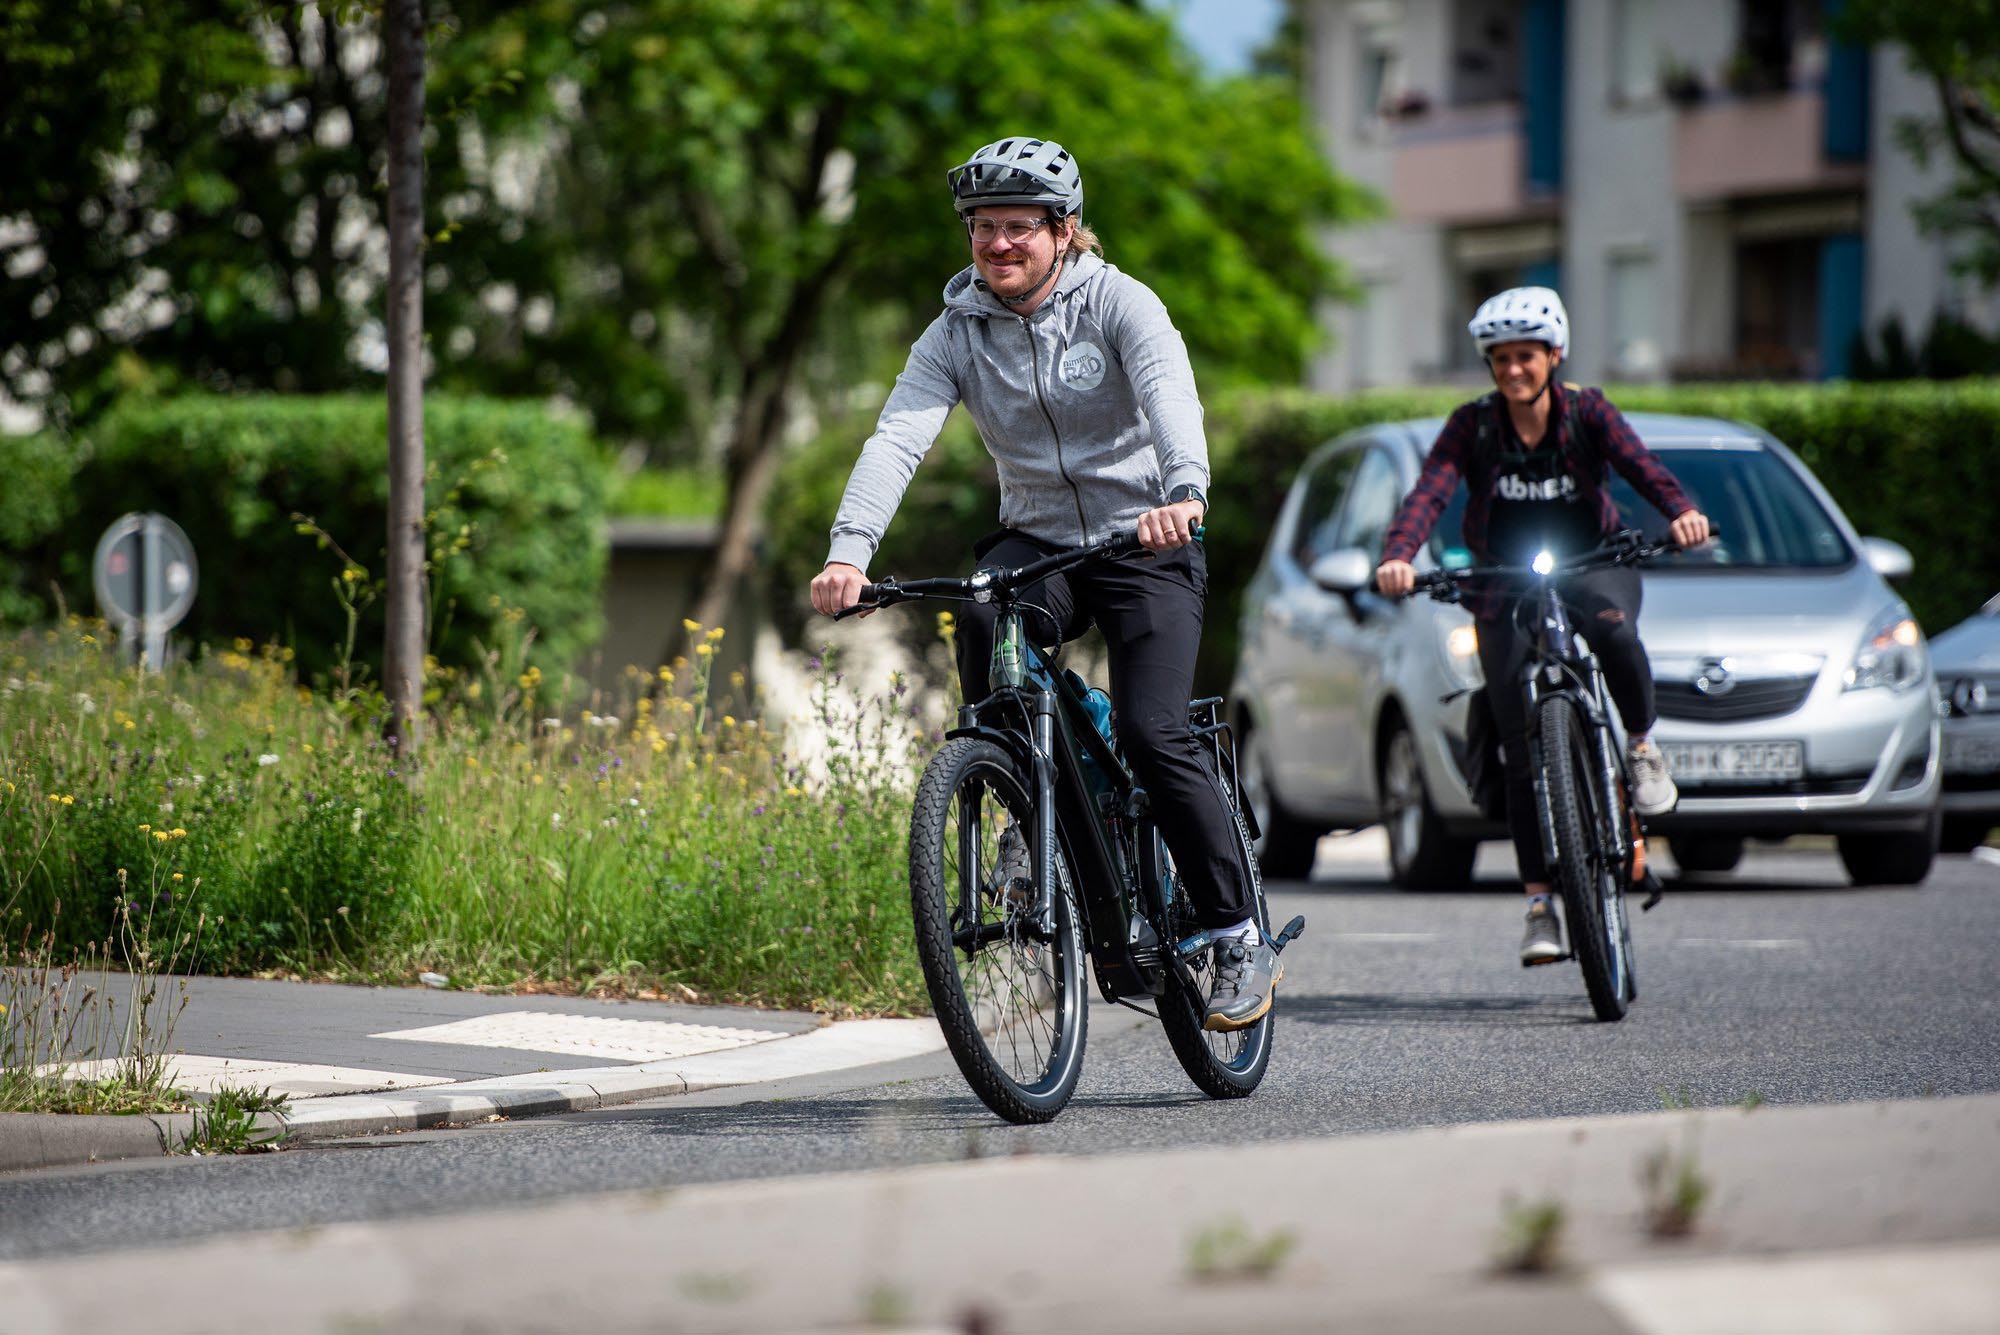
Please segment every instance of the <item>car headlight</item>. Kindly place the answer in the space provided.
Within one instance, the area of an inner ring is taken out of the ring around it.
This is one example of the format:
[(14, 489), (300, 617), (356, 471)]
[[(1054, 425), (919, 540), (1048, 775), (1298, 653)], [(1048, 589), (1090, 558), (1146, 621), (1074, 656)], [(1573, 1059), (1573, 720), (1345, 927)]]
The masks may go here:
[(1476, 689), (1484, 683), (1478, 655), (1477, 628), (1471, 624), (1450, 625), (1441, 621), (1438, 626), (1438, 643), (1441, 657), (1448, 676), (1459, 686), (1469, 690)]
[(1916, 623), (1903, 608), (1897, 606), (1876, 621), (1862, 639), (1852, 665), (1845, 675), (1845, 688), (1849, 690), (1883, 687), (1899, 692), (1907, 691), (1924, 681), (1928, 667), (1928, 655), (1924, 639)]

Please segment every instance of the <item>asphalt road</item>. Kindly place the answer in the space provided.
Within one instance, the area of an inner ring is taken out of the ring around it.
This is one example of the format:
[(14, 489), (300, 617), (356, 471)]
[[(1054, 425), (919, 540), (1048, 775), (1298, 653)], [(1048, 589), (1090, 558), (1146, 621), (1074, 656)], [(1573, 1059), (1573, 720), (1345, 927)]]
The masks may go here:
[(1496, 876), (1471, 893), (1411, 895), (1391, 892), (1363, 866), (1336, 867), (1311, 884), (1274, 886), (1273, 917), (1307, 914), (1308, 934), (1288, 953), (1275, 1056), (1266, 1084), (1250, 1101), (1214, 1104), (1192, 1091), (1153, 1022), (1114, 1007), (1096, 1009), (1086, 1072), (1074, 1105), (1049, 1127), (1007, 1128), (970, 1097), (945, 1057), (876, 1070), (870, 1079), (701, 1095), (575, 1116), (216, 1161), (151, 1161), (0, 1179), (0, 1257), (14, 1258), (171, 1243), (220, 1232), (470, 1210), (586, 1192), (1010, 1154), (1100, 1154), (1181, 1144), (1223, 1144), (1459, 1122), (1656, 1110), (1665, 1104), (1794, 1103), (2000, 1091), (2000, 865), (1950, 857), (1919, 890), (1851, 890), (1830, 853), (1754, 853), (1736, 876), (1676, 892), (1635, 926), (1641, 999), (1623, 1024), (1594, 1024), (1574, 967), (1518, 968), (1519, 900)]

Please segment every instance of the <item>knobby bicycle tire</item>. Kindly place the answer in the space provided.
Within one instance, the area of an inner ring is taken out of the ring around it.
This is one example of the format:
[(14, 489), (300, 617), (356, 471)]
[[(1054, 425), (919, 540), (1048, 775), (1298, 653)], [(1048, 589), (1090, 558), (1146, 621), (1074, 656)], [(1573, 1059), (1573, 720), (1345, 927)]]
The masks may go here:
[[(1008, 898), (992, 892), (986, 869), (999, 833), (981, 818), (991, 796), (1033, 847), (1033, 788), (1010, 753), (994, 743), (966, 737), (949, 740), (926, 766), (914, 803), (909, 848), (909, 872), (917, 953), (940, 1028), (966, 1082), (993, 1112), (1013, 1123), (1047, 1122), (1061, 1112), (1073, 1094), (1081, 1069), (1087, 1029), (1087, 981), (1072, 878), (1058, 848), (1059, 891), (1055, 897), (1054, 940), (1041, 943), (1009, 935), (961, 950), (954, 931), (1008, 922)], [(987, 996), (985, 987), (1013, 963), (1033, 958), (1033, 971), (1001, 979), (1006, 996)], [(1046, 990), (1051, 1019), (1045, 1034), (1035, 1016), (1017, 1012), (1022, 1005), (1035, 1005)], [(968, 969), (982, 985), (968, 989)]]
[[(1177, 1060), (1194, 1084), (1213, 1099), (1245, 1098), (1256, 1090), (1268, 1068), (1274, 1032), (1275, 1006), (1251, 1026), (1225, 1034), (1203, 1030), (1206, 1005), (1205, 982), (1212, 977), (1212, 958), (1196, 973), (1197, 985), (1190, 989), (1170, 970), (1165, 992), (1158, 1000), (1158, 1013)], [(1249, 880), (1251, 903), (1260, 932), (1270, 935), (1270, 920), (1252, 843), (1240, 813), (1232, 804), (1230, 812)], [(1168, 907), (1166, 917), (1172, 929), (1166, 947), (1198, 930), (1183, 890)], [(1171, 891), (1175, 888), (1172, 866), (1162, 841), (1155, 861), (1162, 874), (1160, 889)], [(1156, 826), (1142, 827), (1141, 836), (1159, 839)]]
[(1578, 716), (1575, 702), (1564, 696), (1550, 696), (1540, 702), (1538, 714), (1543, 771), (1555, 828), (1558, 856), (1550, 870), (1559, 889), (1564, 906), (1572, 953), (1581, 969), (1594, 1013), (1600, 1021), (1622, 1020), (1628, 1005), (1618, 943), (1612, 940), (1602, 897), (1617, 893), (1615, 868), (1606, 867), (1610, 855), (1600, 844), (1602, 797), (1594, 783), (1595, 767), (1589, 749), (1589, 733)]

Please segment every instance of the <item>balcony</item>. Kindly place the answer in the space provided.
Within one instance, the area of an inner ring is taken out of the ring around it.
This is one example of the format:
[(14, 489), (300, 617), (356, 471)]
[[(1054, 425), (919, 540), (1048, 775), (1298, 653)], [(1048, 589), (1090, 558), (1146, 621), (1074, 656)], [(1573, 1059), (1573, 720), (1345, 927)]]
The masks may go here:
[(1865, 183), (1865, 164), (1829, 161), (1825, 95), (1816, 87), (1772, 95), (1702, 102), (1686, 107), (1678, 117), (1675, 131), (1674, 168), (1677, 195), (1688, 201), (1718, 200), (1735, 197), (1858, 188)]
[(1454, 224), (1515, 218), (1527, 213), (1538, 200), (1527, 189), (1527, 139), (1522, 111), (1514, 102), (1439, 108), (1403, 122), (1395, 133), (1389, 193), (1398, 218)]

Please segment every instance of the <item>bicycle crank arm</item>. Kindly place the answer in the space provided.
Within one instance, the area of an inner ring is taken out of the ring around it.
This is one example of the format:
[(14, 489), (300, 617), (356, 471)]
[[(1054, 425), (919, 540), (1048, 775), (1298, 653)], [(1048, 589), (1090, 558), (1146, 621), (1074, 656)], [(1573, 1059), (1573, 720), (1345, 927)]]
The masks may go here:
[[(1182, 940), (1175, 945), (1175, 954), (1181, 962), (1191, 961), (1215, 943), (1216, 932), (1204, 930)], [(1294, 916), (1282, 932), (1269, 939), (1274, 952), (1281, 952), (1293, 940), (1302, 934), (1305, 924), (1304, 916)]]

